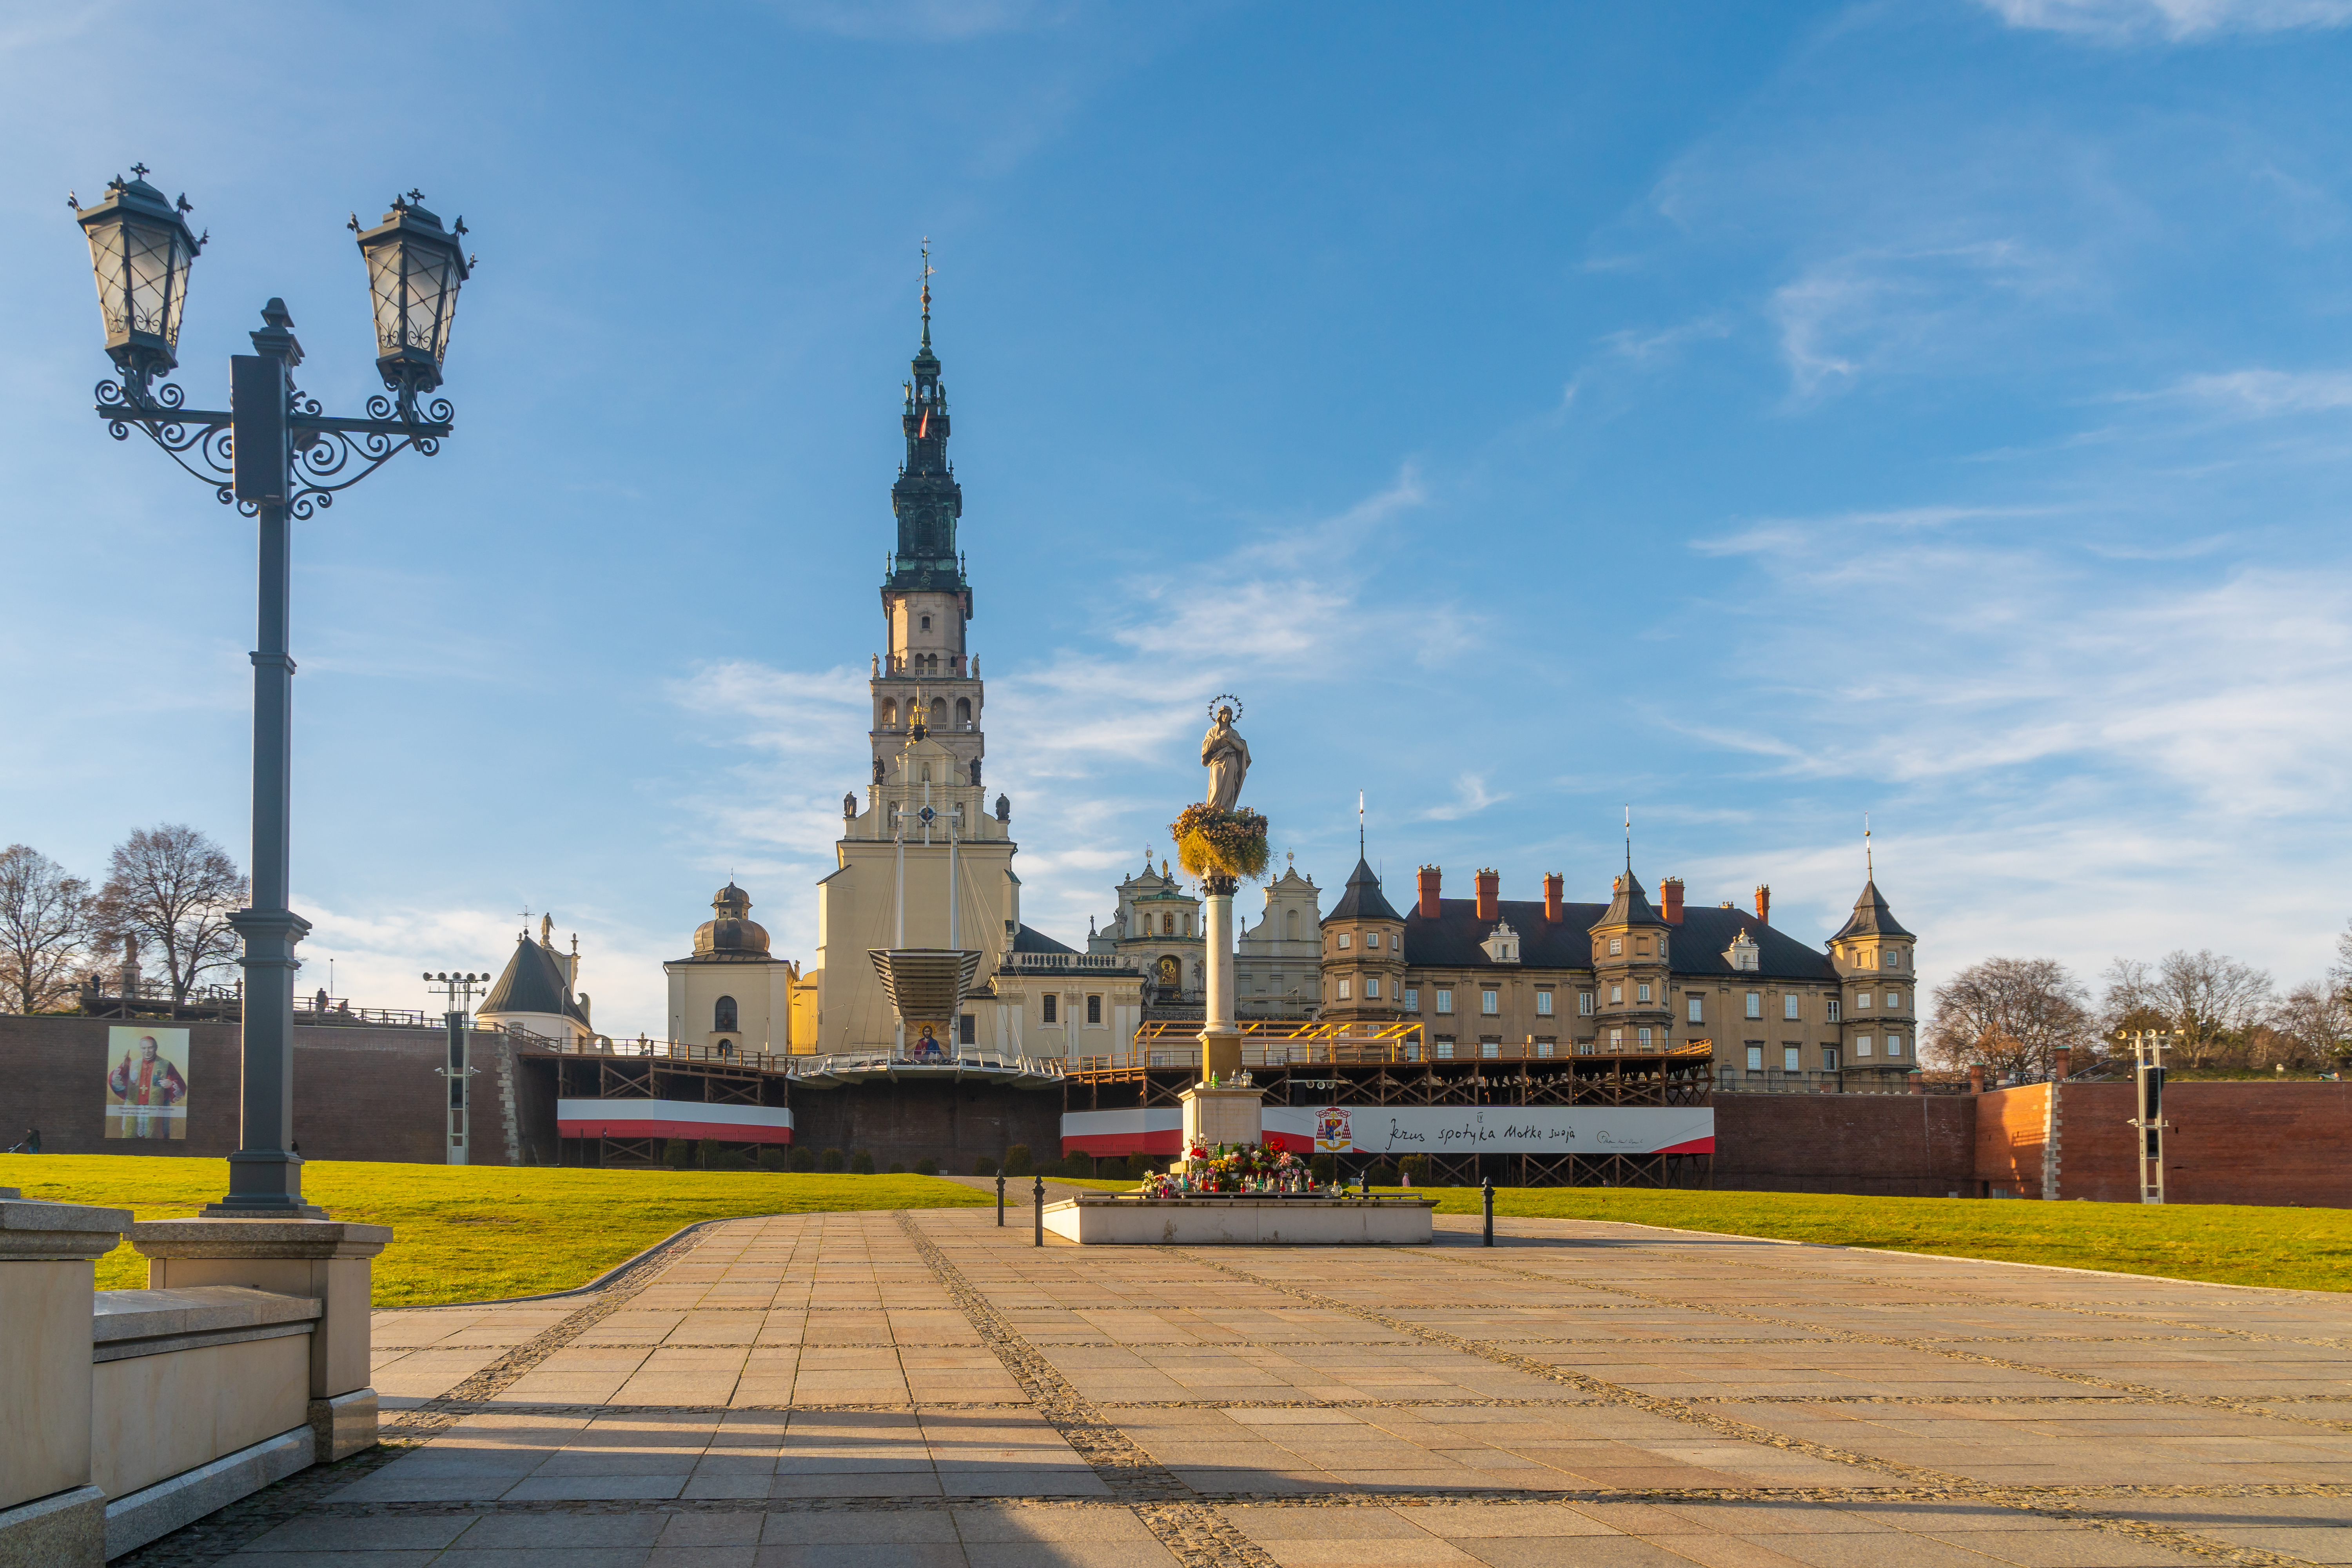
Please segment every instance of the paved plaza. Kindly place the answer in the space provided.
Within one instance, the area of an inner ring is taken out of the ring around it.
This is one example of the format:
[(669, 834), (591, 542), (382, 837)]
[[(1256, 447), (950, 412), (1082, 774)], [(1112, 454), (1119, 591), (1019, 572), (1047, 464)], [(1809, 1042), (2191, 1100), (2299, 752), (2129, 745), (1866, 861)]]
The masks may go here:
[(1033, 1248), (1026, 1213), (948, 1210), (784, 1216), (703, 1226), (598, 1292), (527, 1304), (378, 1312), (375, 1351), (390, 1447), (286, 1481), (133, 1556), (131, 1563), (271, 1568), (588, 1568), (997, 1564), (1654, 1564), (2079, 1568), (2183, 1563), (2352, 1563), (2352, 1300), (1563, 1221), (1502, 1221), (1490, 1251), (1469, 1221), (1443, 1217), (1433, 1248)]

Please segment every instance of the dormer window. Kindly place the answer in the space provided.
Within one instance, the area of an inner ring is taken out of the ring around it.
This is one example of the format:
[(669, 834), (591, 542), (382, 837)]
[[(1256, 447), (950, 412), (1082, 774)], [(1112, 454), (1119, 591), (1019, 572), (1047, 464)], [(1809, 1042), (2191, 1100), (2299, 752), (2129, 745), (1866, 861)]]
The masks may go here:
[(1498, 963), (1520, 963), (1517, 934), (1506, 921), (1498, 921), (1488, 938), (1481, 946), (1491, 962)]
[(1735, 972), (1755, 973), (1760, 969), (1760, 949), (1743, 927), (1735, 942), (1725, 950), (1724, 958)]

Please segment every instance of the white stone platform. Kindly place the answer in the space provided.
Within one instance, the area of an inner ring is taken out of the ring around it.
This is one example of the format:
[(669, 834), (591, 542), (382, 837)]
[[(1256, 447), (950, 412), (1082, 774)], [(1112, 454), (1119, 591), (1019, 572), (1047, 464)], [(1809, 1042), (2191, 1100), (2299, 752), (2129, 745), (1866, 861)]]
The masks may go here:
[(1433, 1239), (1433, 1197), (1347, 1198), (1244, 1194), (1194, 1194), (1165, 1199), (1089, 1194), (1045, 1207), (1043, 1225), (1050, 1232), (1083, 1245), (1425, 1245)]

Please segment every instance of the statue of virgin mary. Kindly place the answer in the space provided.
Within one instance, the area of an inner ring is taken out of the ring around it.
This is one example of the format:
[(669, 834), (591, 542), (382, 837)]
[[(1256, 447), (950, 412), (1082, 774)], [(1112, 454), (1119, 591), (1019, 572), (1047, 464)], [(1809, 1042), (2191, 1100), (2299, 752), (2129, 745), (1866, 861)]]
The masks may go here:
[(1205, 734), (1202, 749), (1202, 764), (1211, 771), (1206, 804), (1218, 811), (1234, 812), (1251, 759), (1246, 742), (1233, 726), (1234, 714), (1231, 705), (1221, 705), (1216, 710), (1214, 721)]

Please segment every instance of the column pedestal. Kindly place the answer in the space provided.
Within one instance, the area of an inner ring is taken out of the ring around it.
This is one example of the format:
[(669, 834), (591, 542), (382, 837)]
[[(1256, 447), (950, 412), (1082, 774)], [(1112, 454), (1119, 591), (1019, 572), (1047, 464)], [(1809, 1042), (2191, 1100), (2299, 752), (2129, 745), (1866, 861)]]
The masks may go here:
[(1218, 1144), (1257, 1144), (1263, 1141), (1263, 1091), (1255, 1088), (1212, 1088), (1198, 1083), (1181, 1093), (1183, 1144), (1187, 1151), (1196, 1145), (1213, 1150)]

